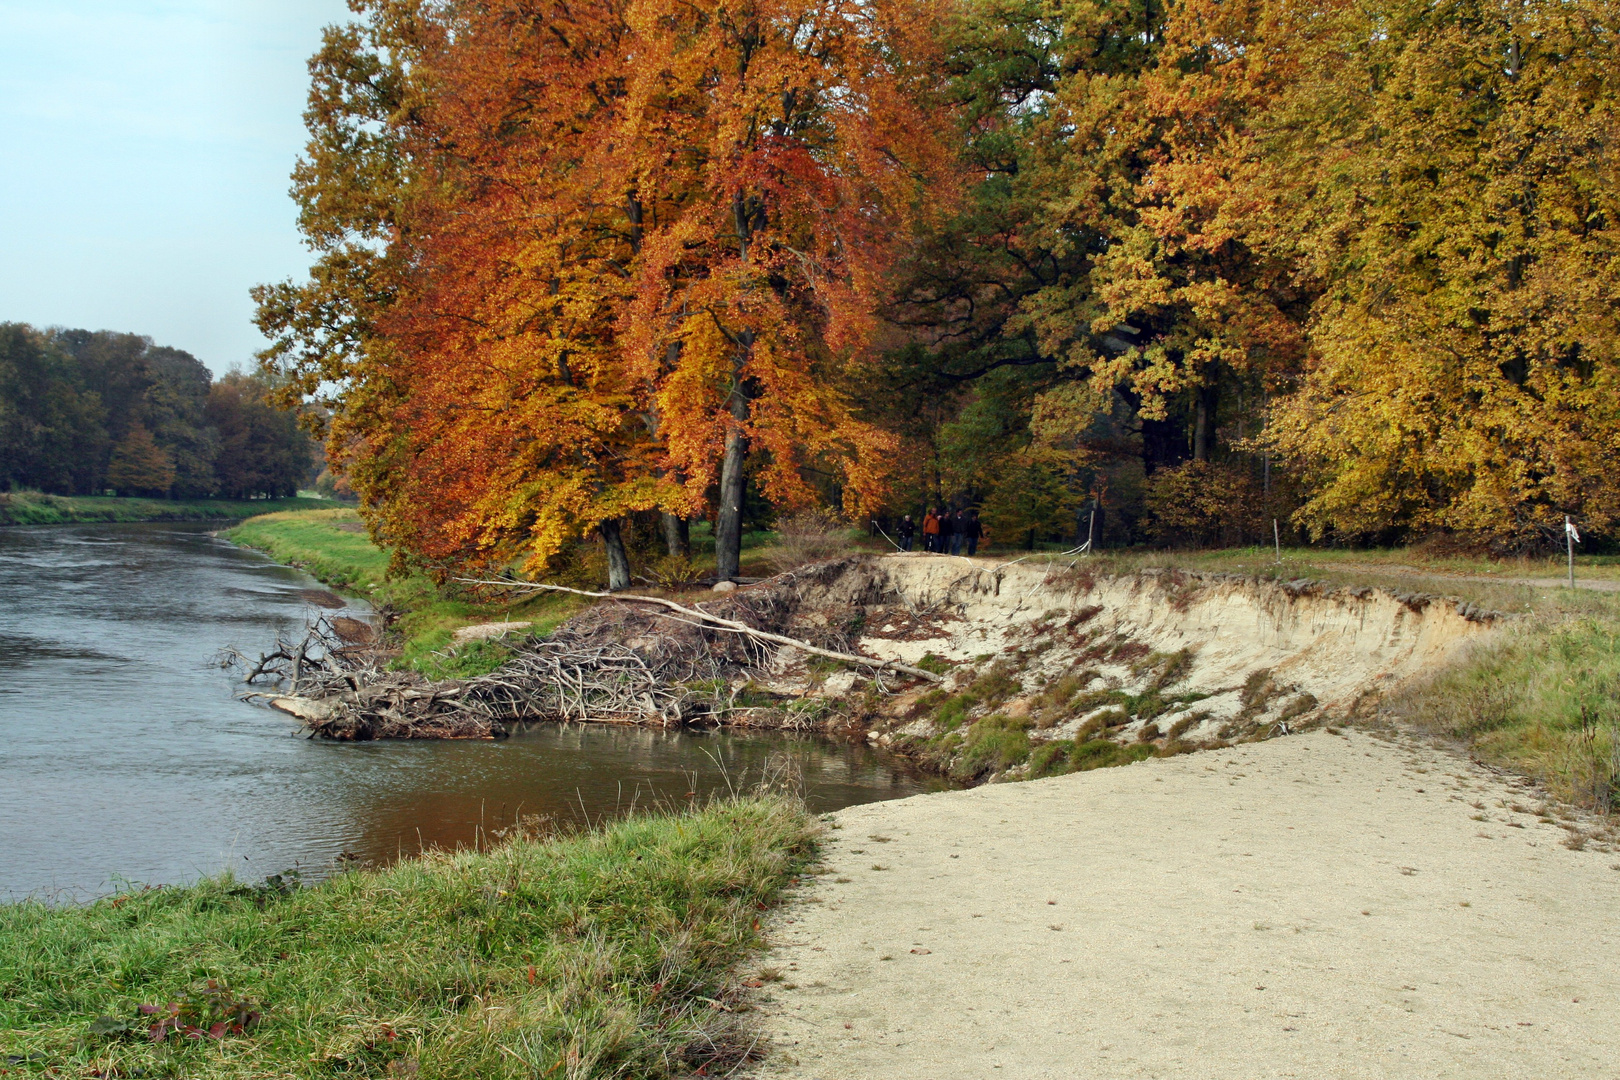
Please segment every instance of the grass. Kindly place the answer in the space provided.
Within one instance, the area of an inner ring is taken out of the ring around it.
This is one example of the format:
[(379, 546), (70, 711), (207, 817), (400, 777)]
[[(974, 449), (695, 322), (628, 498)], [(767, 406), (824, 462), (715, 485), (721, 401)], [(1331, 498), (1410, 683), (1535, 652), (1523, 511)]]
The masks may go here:
[[(0, 906), (0, 1045), (12, 1076), (256, 1077), (592, 1078), (724, 1074), (741, 1063), (755, 1042), (724, 1005), (736, 966), (762, 945), (758, 918), (808, 866), (816, 851), (817, 827), (796, 801), (761, 796), (620, 821), (597, 831), (563, 837), (519, 837), (487, 851), (426, 855), (382, 870), (353, 870), (306, 889), (281, 881), (248, 888), (226, 876), (187, 887), (127, 891), (88, 905), (53, 907), (36, 901)], [(244, 1033), (151, 1041), (148, 1025), (177, 1012), (182, 1023), (247, 1020)]]
[(334, 506), (329, 500), (310, 498), (290, 498), (270, 500), (173, 500), (144, 498), (59, 496), (30, 492), (0, 493), (0, 525), (45, 525), (108, 522), (239, 520), (272, 511), (309, 509)]
[(269, 514), (250, 519), (223, 534), (234, 542), (264, 551), (277, 561), (300, 568), (333, 587), (367, 597), (372, 603), (398, 617), (394, 625), (403, 640), (397, 665), (416, 670), (432, 678), (473, 677), (497, 669), (509, 653), (500, 641), (473, 642), (451, 652), (453, 632), (462, 626), (493, 621), (527, 621), (533, 623), (529, 633), (545, 635), (583, 606), (577, 599), (552, 593), (517, 599), (510, 603), (486, 603), (452, 586), (441, 586), (420, 571), (389, 578), (390, 553), (371, 542), (355, 509), (330, 509)]
[(1532, 616), (1473, 646), (1465, 655), (1402, 693), (1389, 704), (1389, 715), (1400, 723), (1461, 740), (1484, 760), (1533, 775), (1557, 796), (1602, 813), (1620, 810), (1620, 606), (1611, 601), (1608, 612)]
[(1131, 764), (1154, 756), (1159, 752), (1150, 744), (1141, 742), (1125, 745), (1106, 739), (1054, 740), (1039, 745), (1030, 756), (1028, 778), (1032, 779), (1100, 768)]

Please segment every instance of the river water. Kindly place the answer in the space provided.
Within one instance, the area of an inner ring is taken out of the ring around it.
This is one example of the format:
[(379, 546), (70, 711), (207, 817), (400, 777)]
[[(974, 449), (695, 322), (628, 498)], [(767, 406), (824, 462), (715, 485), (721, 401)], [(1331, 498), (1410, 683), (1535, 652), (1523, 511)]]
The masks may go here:
[(278, 632), (295, 633), (315, 612), (305, 594), (320, 587), (310, 577), (212, 536), (207, 526), (188, 524), (96, 525), (0, 529), (0, 897), (85, 898), (122, 885), (181, 882), (229, 868), (249, 881), (292, 868), (317, 876), (344, 855), (380, 863), (428, 847), (463, 846), (525, 814), (589, 821), (650, 801), (678, 802), (757, 781), (769, 761), (789, 760), (801, 775), (807, 801), (816, 812), (919, 793), (940, 786), (863, 746), (781, 735), (670, 733), (603, 725), (541, 726), (499, 742), (333, 744), (303, 739), (286, 717), (234, 699), (235, 683), (214, 661), (227, 646), (253, 652), (267, 648)]

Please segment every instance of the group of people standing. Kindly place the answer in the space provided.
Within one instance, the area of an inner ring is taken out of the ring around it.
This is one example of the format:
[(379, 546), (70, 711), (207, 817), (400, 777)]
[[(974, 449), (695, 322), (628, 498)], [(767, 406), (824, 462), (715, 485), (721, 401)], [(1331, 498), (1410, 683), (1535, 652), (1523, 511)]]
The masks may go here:
[[(948, 553), (952, 555), (975, 555), (980, 541), (986, 535), (976, 509), (958, 510), (940, 510), (929, 506), (922, 522), (923, 550), (932, 553)], [(912, 551), (918, 526), (909, 514), (904, 516), (898, 526), (898, 543), (902, 551)]]

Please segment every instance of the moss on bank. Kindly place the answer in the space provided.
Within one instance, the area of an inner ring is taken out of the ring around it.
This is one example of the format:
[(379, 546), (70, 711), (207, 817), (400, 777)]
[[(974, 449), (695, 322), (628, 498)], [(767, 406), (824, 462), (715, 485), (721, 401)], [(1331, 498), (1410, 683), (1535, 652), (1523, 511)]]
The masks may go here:
[(333, 503), (323, 499), (293, 498), (266, 500), (173, 500), (145, 498), (56, 496), (34, 492), (0, 492), (0, 525), (48, 525), (82, 523), (131, 523), (153, 521), (201, 521), (240, 520), (268, 512), (333, 507)]
[[(418, 1076), (425, 1078), (648, 1077), (728, 1072), (754, 1043), (723, 1005), (732, 968), (761, 945), (758, 918), (815, 856), (816, 826), (797, 802), (771, 797), (724, 802), (696, 812), (644, 816), (564, 838), (519, 838), (483, 853), (435, 854), (384, 869), (351, 871), (304, 890), (277, 881), (253, 888), (223, 877), (188, 887), (130, 891), (84, 906), (53, 907), (34, 902), (0, 906), (0, 1041), (13, 1075), (241, 1077)], [(151, 1041), (147, 1028), (178, 1010), (184, 1020), (263, 1014), (241, 1034)]]

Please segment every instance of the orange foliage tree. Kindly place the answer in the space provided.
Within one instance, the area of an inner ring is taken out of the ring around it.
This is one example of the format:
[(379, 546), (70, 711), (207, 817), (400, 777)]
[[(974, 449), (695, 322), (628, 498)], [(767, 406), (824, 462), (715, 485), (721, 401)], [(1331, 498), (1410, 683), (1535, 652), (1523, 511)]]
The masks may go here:
[(504, 0), (441, 13), (446, 33), (422, 34), (411, 85), (429, 88), (392, 120), (391, 162), (410, 162), (409, 181), (392, 189), (390, 246), (358, 360), (346, 367), (334, 438), (356, 449), (349, 468), (380, 532), (427, 560), (500, 563), (522, 553), (536, 569), (572, 537), (597, 528), (608, 543), (611, 586), (629, 584), (617, 522), (631, 511), (702, 512), (718, 485), (717, 545), (720, 577), (737, 574), (745, 465), (755, 466), (767, 496), (789, 509), (813, 501), (810, 469), (830, 475), (850, 510), (881, 496), (890, 442), (841, 391), (843, 372), (868, 361), (878, 327), (870, 312), (910, 220), (941, 203), (952, 164), (924, 111), (934, 77), (928, 9), (912, 2), (801, 4)]
[(799, 508), (814, 500), (808, 469), (836, 476), (846, 510), (862, 512), (882, 495), (894, 443), (881, 429), (863, 420), (845, 394), (852, 368), (869, 362), (885, 275), (919, 218), (949, 203), (953, 165), (941, 117), (928, 111), (938, 98), (934, 8), (914, 1), (760, 0), (740, 6), (650, 0), (629, 10), (642, 50), (627, 92), (629, 105), (616, 141), (627, 150), (625, 186), (646, 210), (624, 356), (657, 391), (654, 404), (669, 469), (694, 504), (718, 482), (716, 534), (719, 577), (737, 573), (746, 457), (756, 449), (763, 491), (780, 507)]

